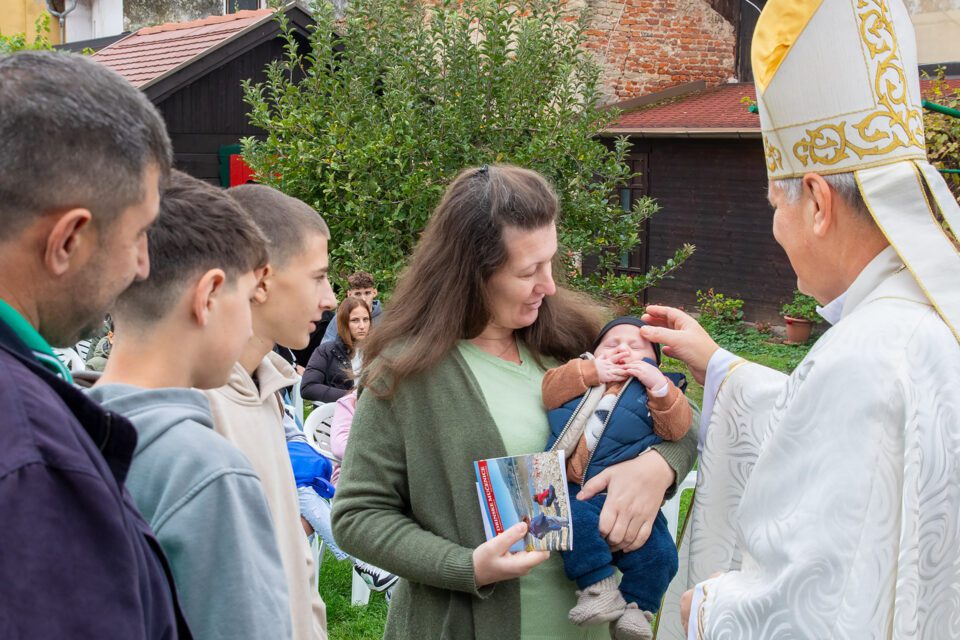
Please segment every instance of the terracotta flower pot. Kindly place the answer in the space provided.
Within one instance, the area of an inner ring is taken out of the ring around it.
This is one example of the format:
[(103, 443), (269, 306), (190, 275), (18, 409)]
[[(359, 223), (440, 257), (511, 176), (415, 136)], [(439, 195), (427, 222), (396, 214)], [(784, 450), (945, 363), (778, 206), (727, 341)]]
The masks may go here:
[(807, 342), (810, 338), (813, 326), (813, 322), (805, 319), (788, 316), (784, 316), (786, 324), (787, 344), (802, 344)]

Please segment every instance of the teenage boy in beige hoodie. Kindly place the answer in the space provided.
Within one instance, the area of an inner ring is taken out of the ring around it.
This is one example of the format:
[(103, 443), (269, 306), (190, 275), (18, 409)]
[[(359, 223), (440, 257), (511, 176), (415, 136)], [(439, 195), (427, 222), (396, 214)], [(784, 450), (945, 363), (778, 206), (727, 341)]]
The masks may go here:
[(125, 483), (137, 506), (152, 527), (168, 559), (183, 610), (196, 640), (289, 640), (292, 634), (288, 590), (274, 525), (261, 482), (248, 459), (233, 445), (215, 432), (208, 401), (199, 390), (222, 386), (252, 334), (251, 298), (257, 286), (259, 271), (268, 262), (266, 240), (249, 215), (224, 191), (174, 170), (162, 192), (159, 217), (147, 234), (151, 269), (149, 277), (130, 286), (113, 305), (117, 336), (103, 375), (88, 394), (107, 410), (128, 417), (137, 431), (136, 447)]
[(293, 348), (305, 348), (323, 312), (337, 305), (328, 277), (328, 255), (329, 229), (318, 213), (304, 203), (267, 186), (248, 184), (227, 191), (251, 215), (268, 239), (269, 262), (254, 294), (252, 310), (253, 334), (225, 386), (207, 392), (214, 418), (215, 429), (245, 453), (260, 477), (273, 518), (288, 586), (294, 640), (322, 640), (327, 637), (325, 606), (319, 595), (314, 575), (312, 555), (301, 522), (296, 485), (287, 449), (283, 425), (283, 404), (279, 391), (296, 383), (295, 369), (271, 350), (278, 343)]

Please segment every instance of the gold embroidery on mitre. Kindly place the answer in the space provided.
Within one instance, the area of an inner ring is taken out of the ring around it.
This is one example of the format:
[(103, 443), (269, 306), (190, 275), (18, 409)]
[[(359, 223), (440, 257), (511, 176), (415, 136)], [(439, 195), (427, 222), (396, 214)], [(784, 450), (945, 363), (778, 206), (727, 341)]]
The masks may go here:
[(783, 169), (782, 153), (776, 146), (771, 143), (766, 135), (762, 135), (765, 156), (767, 161), (767, 167), (769, 174)]
[(876, 64), (873, 90), (880, 108), (850, 128), (845, 120), (835, 124), (828, 124), (806, 131), (806, 136), (793, 146), (793, 155), (805, 166), (811, 164), (833, 165), (848, 158), (851, 151), (861, 159), (872, 156), (882, 156), (901, 148), (915, 148), (922, 157), (925, 153), (922, 111), (910, 104), (906, 75), (899, 57), (899, 49), (890, 18), (886, 0), (857, 0), (857, 15), (861, 39), (870, 55), (871, 62)]

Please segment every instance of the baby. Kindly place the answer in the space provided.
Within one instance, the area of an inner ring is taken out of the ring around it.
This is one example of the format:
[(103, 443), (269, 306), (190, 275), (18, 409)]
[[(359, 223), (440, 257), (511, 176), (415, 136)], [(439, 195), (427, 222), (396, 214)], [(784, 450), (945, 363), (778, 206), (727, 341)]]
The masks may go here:
[[(663, 374), (659, 369), (659, 347), (641, 336), (642, 320), (627, 316), (610, 321), (601, 331), (590, 353), (546, 372), (541, 388), (552, 434), (547, 448), (564, 449), (567, 455), (567, 476), (571, 495), (576, 495), (585, 482), (610, 465), (634, 458), (661, 441), (682, 439), (690, 427), (693, 413), (682, 391), (687, 384), (681, 374)], [(574, 540), (573, 550), (562, 552), (565, 572), (578, 585), (578, 603), (569, 611), (569, 619), (578, 625), (611, 622), (611, 634), (618, 640), (652, 638), (650, 621), (678, 567), (677, 550), (662, 513), (658, 514), (650, 535), (644, 546), (634, 552), (612, 552), (599, 530), (599, 519), (606, 495), (602, 493), (587, 501), (571, 500)], [(623, 577), (618, 587), (615, 576), (615, 566)]]

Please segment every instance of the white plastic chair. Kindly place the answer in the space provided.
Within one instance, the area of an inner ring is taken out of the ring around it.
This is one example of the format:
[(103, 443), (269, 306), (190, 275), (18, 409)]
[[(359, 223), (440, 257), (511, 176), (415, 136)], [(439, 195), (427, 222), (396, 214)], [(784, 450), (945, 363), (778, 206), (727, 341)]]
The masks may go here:
[(678, 528), (681, 494), (688, 489), (695, 489), (697, 478), (697, 470), (692, 470), (679, 485), (674, 496), (661, 507), (668, 524), (668, 529), (672, 538), (676, 540)]
[(351, 593), (351, 604), (354, 606), (366, 606), (369, 602), (370, 594), (371, 590), (363, 579), (355, 570), (351, 569), (352, 578)]
[(304, 422), (304, 433), (309, 443), (323, 455), (337, 464), (341, 462), (340, 458), (334, 455), (330, 450), (331, 426), (336, 403), (327, 403), (317, 405)]
[(290, 397), (292, 402), (295, 415), (297, 422), (302, 425), (304, 422), (304, 401), (301, 394), (302, 377), (298, 376), (296, 384), (290, 389)]
[(68, 370), (72, 372), (76, 371), (77, 372), (84, 371), (86, 368), (85, 362), (78, 352), (71, 348), (53, 348), (53, 351)]
[(95, 345), (92, 345), (90, 340), (85, 339), (78, 342), (73, 348), (80, 356), (85, 362), (90, 351), (89, 350)]
[[(340, 465), (341, 460), (330, 451), (331, 425), (336, 403), (318, 404), (307, 418), (304, 424), (304, 433), (309, 443), (323, 455), (335, 463)], [(351, 594), (351, 603), (355, 606), (367, 606), (370, 596), (370, 590), (366, 582), (360, 577), (356, 571), (351, 570), (352, 577)], [(314, 545), (315, 554), (319, 554), (316, 564), (317, 577), (319, 580), (319, 567), (322, 561), (323, 547), (322, 541), (318, 546)]]
[(314, 534), (311, 543), (311, 550), (314, 560), (315, 584), (319, 584), (319, 578), (324, 556), (325, 543), (318, 534)]

